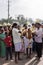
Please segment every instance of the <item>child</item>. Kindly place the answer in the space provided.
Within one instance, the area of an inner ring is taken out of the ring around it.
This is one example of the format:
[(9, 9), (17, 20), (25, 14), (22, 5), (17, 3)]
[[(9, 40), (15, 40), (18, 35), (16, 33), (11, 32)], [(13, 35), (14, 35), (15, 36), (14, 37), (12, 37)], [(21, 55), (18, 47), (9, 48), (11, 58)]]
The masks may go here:
[(27, 35), (28, 34), (24, 33), (24, 39), (23, 37), (24, 43), (25, 52), (27, 55), (27, 59), (28, 57), (28, 51), (29, 39), (28, 40)]
[(4, 40), (4, 41), (6, 45), (6, 59), (7, 61), (9, 56), (7, 55), (10, 55), (10, 59), (12, 59), (12, 45), (11, 40), (12, 40), (10, 35), (9, 37), (9, 32), (4, 33), (6, 34), (6, 36)]

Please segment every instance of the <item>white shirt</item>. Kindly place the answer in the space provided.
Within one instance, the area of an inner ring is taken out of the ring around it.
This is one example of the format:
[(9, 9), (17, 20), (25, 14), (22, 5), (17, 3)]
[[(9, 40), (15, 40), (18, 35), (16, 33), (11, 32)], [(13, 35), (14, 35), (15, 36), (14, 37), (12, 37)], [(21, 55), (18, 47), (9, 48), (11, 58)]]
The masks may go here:
[(42, 29), (42, 39), (43, 37), (43, 27)]
[(35, 36), (35, 41), (39, 43), (42, 43), (42, 28), (36, 30), (36, 35), (38, 36)]
[(24, 36), (23, 41), (24, 39), (24, 43), (26, 49), (27, 48), (29, 44), (29, 39)]
[(15, 28), (14, 27), (12, 31), (13, 39), (14, 44), (21, 42), (21, 38), (19, 32), (18, 34), (19, 30)]

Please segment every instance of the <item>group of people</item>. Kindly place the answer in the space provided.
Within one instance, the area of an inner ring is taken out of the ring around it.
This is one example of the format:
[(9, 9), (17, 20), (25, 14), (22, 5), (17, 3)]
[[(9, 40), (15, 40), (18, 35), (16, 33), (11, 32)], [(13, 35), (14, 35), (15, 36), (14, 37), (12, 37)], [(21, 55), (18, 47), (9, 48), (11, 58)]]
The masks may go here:
[(37, 55), (36, 58), (38, 60), (41, 58), (42, 54), (43, 38), (43, 25), (39, 24), (41, 23), (32, 24), (32, 27), (31, 28), (29, 27), (25, 24), (23, 26), (21, 30), (21, 26), (16, 23), (13, 23), (12, 27), (10, 27), (0, 28), (0, 35), (2, 34), (3, 36), (4, 34), (3, 38), (0, 37), (0, 40), (4, 42), (5, 43), (6, 53), (6, 60), (8, 60), (10, 54), (10, 59), (12, 59), (12, 52), (16, 53), (15, 54), (15, 61), (17, 64), (18, 60), (22, 60), (20, 57), (20, 53), (22, 56), (21, 52), (22, 53), (26, 54), (26, 58), (31, 58), (31, 53), (35, 52), (34, 53), (36, 52)]

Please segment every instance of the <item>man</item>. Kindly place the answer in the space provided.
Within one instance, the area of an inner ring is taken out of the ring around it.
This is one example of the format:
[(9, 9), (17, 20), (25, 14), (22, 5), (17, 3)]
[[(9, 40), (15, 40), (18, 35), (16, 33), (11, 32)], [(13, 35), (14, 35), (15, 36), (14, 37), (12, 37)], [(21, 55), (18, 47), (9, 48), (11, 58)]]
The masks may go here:
[(42, 55), (42, 31), (41, 24), (40, 23), (36, 23), (36, 26), (37, 30), (35, 32), (35, 37), (36, 47), (37, 59), (37, 60), (41, 60), (40, 59)]
[(18, 60), (20, 60), (20, 51), (22, 46), (20, 34), (19, 32), (17, 23), (14, 23), (13, 26), (12, 34), (13, 36), (13, 40), (15, 48), (15, 61), (17, 64), (17, 57), (18, 55)]
[[(42, 36), (42, 44), (43, 42), (43, 34)], [(42, 32), (43, 30), (43, 23), (42, 25)]]

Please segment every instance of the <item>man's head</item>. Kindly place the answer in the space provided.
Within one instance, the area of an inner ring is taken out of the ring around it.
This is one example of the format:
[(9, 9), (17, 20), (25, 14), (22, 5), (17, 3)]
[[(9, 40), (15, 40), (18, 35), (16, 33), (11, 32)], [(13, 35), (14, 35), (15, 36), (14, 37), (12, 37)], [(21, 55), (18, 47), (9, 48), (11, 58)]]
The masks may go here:
[(22, 26), (26, 29), (27, 29), (27, 25), (25, 24)]
[(12, 25), (13, 28), (17, 28), (17, 23), (13, 23), (13, 27)]
[(34, 22), (33, 24), (32, 22), (32, 26), (35, 26)]
[(40, 28), (41, 24), (39, 23), (37, 23), (35, 24), (36, 28)]

